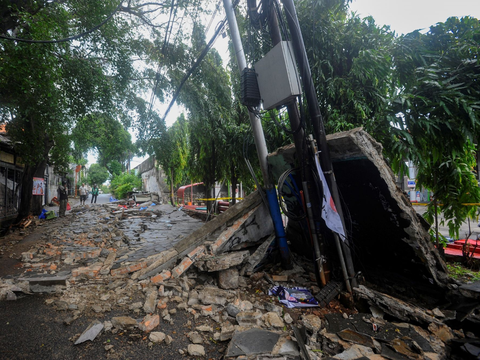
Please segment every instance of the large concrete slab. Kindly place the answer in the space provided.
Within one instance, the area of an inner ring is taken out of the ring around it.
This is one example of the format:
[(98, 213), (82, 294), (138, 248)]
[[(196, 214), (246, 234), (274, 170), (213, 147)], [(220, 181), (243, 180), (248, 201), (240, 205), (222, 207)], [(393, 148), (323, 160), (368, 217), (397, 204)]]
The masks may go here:
[[(356, 270), (362, 272), (367, 280), (395, 287), (409, 297), (414, 295), (413, 290), (428, 293), (431, 299), (442, 298), (448, 282), (445, 264), (430, 240), (424, 221), (420, 219), (404, 193), (397, 187), (393, 173), (382, 155), (382, 146), (359, 127), (350, 131), (328, 135), (327, 139), (336, 179), (345, 211), (345, 219)], [(278, 176), (295, 163), (295, 149), (292, 145), (281, 148), (269, 156), (269, 162), (273, 176)], [(294, 243), (302, 242), (301, 248), (309, 248), (309, 241), (302, 240), (301, 226), (297, 224), (288, 231), (289, 239)], [(335, 249), (327, 231), (323, 237), (326, 244), (326, 252), (334, 267), (337, 267)], [(303, 253), (311, 253), (311, 249)]]

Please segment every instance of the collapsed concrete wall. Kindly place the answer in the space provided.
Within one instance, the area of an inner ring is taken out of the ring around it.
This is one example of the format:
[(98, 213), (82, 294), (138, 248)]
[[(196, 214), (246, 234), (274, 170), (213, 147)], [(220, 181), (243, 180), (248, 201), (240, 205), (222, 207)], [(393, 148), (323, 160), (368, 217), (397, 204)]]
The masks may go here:
[(392, 282), (410, 283), (414, 286), (425, 287), (436, 285), (443, 287), (447, 282), (446, 266), (430, 240), (430, 237), (422, 222), (404, 193), (397, 187), (393, 173), (383, 157), (381, 145), (359, 127), (350, 131), (329, 135), (327, 139), (339, 188), (351, 216), (351, 228), (354, 247), (358, 257), (362, 260), (364, 269), (372, 276), (378, 275), (389, 278)]
[(142, 185), (143, 191), (158, 194), (158, 195), (164, 203), (168, 202), (169, 194), (169, 188), (165, 180), (166, 176), (162, 170), (158, 165), (156, 161), (155, 157), (150, 157), (137, 166), (135, 169), (141, 175), (142, 179)]
[[(347, 231), (349, 232), (356, 271), (361, 271), (367, 280), (387, 287), (395, 287), (396, 292), (411, 296), (413, 288), (430, 294), (430, 301), (442, 297), (448, 281), (445, 264), (431, 242), (423, 221), (419, 218), (408, 199), (397, 186), (392, 172), (382, 155), (382, 146), (360, 127), (351, 131), (332, 134), (327, 137), (337, 183), (344, 203)], [(287, 146), (270, 155), (269, 160), (273, 176), (277, 176), (294, 163), (295, 157), (295, 147)], [(294, 231), (287, 232), (293, 241), (299, 241), (300, 227), (298, 223)], [(302, 247), (307, 246), (309, 242), (303, 240)], [(336, 254), (330, 254), (331, 259), (335, 261)], [(328, 236), (324, 236), (324, 241), (329, 242)]]

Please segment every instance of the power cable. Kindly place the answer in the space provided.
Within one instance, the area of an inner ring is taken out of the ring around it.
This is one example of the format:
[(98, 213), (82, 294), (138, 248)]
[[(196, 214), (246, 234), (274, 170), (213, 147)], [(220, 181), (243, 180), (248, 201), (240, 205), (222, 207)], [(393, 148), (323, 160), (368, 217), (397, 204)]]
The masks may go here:
[(171, 101), (163, 117), (164, 121), (168, 114), (176, 100), (183, 86), (188, 79), (198, 67), (208, 52), (218, 36), (223, 30), (226, 24), (227, 19), (225, 17), (219, 24), (214, 34), (200, 55), (192, 66), (185, 75), (181, 81), (179, 86), (175, 92)]
[(214, 13), (213, 13), (209, 23), (208, 24), (205, 33), (207, 34), (214, 19), (217, 13), (220, 6), (220, 4), (222, 0), (219, 0), (215, 8)]
[[(167, 25), (167, 28), (165, 32), (164, 42), (162, 46), (161, 53), (162, 55), (166, 55), (165, 54), (166, 45), (169, 40), (171, 32), (173, 28), (173, 22), (176, 15), (176, 11), (174, 14), (174, 10), (175, 0), (172, 0), (172, 1), (169, 18)], [(160, 63), (157, 68), (155, 79), (155, 83), (150, 100), (149, 104), (148, 117), (150, 117), (152, 108), (155, 101), (155, 97), (160, 79)]]
[(33, 40), (17, 38), (9, 37), (0, 34), (0, 39), (3, 39), (13, 41), (29, 43), (41, 43), (45, 44), (52, 43), (60, 43), (67, 42), (78, 39), (95, 31), (105, 24), (108, 21), (118, 12), (124, 0), (122, 0), (111, 14), (108, 15), (106, 19), (99, 24), (88, 30), (79, 34), (69, 37), (61, 39), (55, 40)]

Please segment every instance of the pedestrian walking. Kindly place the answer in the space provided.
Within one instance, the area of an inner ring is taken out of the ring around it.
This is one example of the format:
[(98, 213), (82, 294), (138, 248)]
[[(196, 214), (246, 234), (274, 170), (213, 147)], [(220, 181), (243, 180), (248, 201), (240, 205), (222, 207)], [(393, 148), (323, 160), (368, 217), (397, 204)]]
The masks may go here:
[(59, 217), (64, 217), (67, 208), (68, 198), (68, 190), (67, 186), (66, 181), (62, 181), (62, 184), (58, 186), (57, 193), (57, 197), (59, 200), (60, 205), (59, 206)]
[(97, 184), (94, 184), (91, 192), (92, 196), (91, 203), (96, 203), (98, 194), (99, 194), (99, 187), (98, 189)]
[(83, 205), (85, 205), (85, 203), (87, 196), (87, 191), (88, 191), (85, 185), (85, 183), (82, 183), (82, 186), (79, 187), (80, 200), (80, 204)]

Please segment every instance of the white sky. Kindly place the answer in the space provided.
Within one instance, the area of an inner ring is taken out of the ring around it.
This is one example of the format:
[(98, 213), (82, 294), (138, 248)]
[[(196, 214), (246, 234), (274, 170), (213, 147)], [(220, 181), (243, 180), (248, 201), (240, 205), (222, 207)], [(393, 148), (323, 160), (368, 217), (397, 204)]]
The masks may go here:
[(361, 17), (372, 16), (378, 25), (388, 25), (398, 34), (405, 34), (418, 29), (423, 29), (428, 32), (429, 27), (439, 22), (443, 22), (449, 17), (453, 16), (462, 17), (468, 15), (480, 19), (480, 0), (386, 0), (353, 0), (350, 5), (350, 9), (358, 13)]

